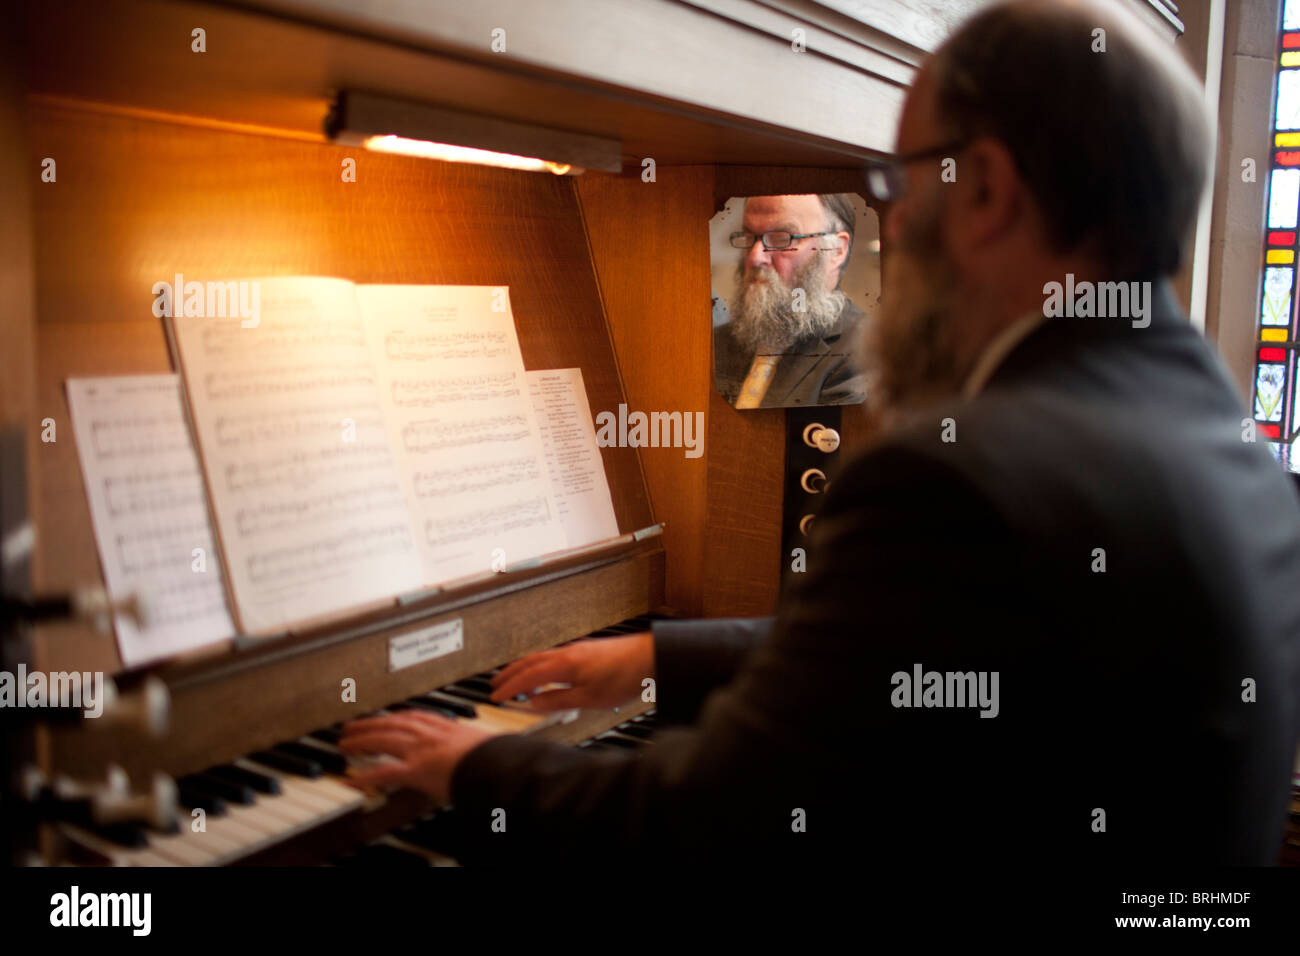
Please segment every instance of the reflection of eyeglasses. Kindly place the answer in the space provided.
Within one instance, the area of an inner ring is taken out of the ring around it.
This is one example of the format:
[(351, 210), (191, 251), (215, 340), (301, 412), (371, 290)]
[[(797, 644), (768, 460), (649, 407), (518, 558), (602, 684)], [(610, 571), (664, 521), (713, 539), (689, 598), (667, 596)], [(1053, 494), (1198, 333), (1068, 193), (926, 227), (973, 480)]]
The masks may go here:
[(958, 139), (930, 148), (899, 155), (882, 164), (870, 166), (866, 173), (867, 182), (874, 198), (882, 202), (892, 202), (901, 198), (906, 191), (906, 179), (903, 173), (906, 166), (913, 163), (940, 157), (963, 149), (969, 141), (965, 139)]
[[(762, 234), (761, 239), (764, 249), (771, 251), (789, 250), (795, 241), (811, 237), (830, 235), (835, 235), (836, 231), (828, 231), (805, 234), (796, 234), (785, 231), (770, 231)], [(741, 231), (730, 234), (729, 240), (731, 246), (741, 249), (750, 249), (760, 237), (748, 232)]]

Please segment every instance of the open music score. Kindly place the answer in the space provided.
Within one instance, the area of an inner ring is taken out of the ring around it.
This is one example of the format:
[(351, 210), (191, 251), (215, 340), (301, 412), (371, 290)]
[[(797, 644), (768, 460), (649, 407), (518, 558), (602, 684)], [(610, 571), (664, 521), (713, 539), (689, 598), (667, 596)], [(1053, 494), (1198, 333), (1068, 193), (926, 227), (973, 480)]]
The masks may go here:
[(569, 546), (573, 547), (618, 536), (618, 527), (580, 368), (531, 371), (527, 373), (528, 385), (539, 423), (552, 491)]
[[(505, 287), (359, 286), (334, 278), (260, 279), (260, 316), (250, 325), (236, 318), (173, 315), (168, 321), (219, 545), (225, 559), (232, 612), (242, 633), (261, 637), (390, 603), (395, 597), (618, 535), (579, 370), (555, 371), (540, 400), (530, 392)], [(547, 458), (538, 414), (555, 413), (563, 450)]]
[(234, 636), (234, 625), (227, 611), (219, 557), (213, 545), (201, 475), (184, 416), (174, 374), (68, 380), (67, 394), (107, 592), (115, 600), (143, 594), (150, 604), (149, 627), (142, 629), (126, 615), (116, 615), (114, 623), (124, 666), (135, 667)]

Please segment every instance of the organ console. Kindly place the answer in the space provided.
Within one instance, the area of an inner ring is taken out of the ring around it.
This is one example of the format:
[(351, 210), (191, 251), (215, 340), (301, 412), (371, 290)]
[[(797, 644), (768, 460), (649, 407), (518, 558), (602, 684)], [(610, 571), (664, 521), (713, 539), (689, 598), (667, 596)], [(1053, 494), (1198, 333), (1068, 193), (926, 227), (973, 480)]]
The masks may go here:
[[(12, 862), (147, 866), (250, 864), (444, 865), (455, 861), (455, 814), (410, 791), (366, 795), (344, 784), (350, 761), (335, 747), (343, 720), (411, 708), (599, 750), (653, 748), (658, 723), (651, 703), (551, 716), (486, 700), (486, 680), (510, 659), (574, 639), (643, 631), (657, 615), (734, 616), (770, 613), (793, 540), (805, 533), (836, 458), (870, 433), (863, 408), (736, 411), (711, 388), (708, 220), (733, 195), (864, 192), (863, 165), (889, 152), (902, 96), (921, 59), (978, 0), (771, 5), (757, 0), (680, 0), (350, 4), (337, 0), (250, 0), (240, 3), (75, 0), (27, 7), (4, 55), (3, 229), (0, 411), (6, 435), (4, 668), (104, 673), (118, 693), (111, 721), (4, 718), (6, 849)], [(602, 447), (618, 537), (267, 641), (232, 640), (136, 668), (65, 598), (36, 614), (33, 595), (70, 595), (103, 581), (64, 388), (68, 378), (173, 372), (163, 326), (151, 311), (153, 283), (176, 276), (322, 275), (371, 284), (507, 286), (527, 369), (581, 369), (592, 411), (679, 409), (708, 416), (702, 458), (664, 447)], [(362, 137), (328, 137), (325, 124), (343, 92), (427, 108), (420, 135), (459, 137), (458, 145), (564, 161), (564, 176), (368, 151)], [(454, 620), (462, 623), (463, 649), (395, 670), (388, 662), (392, 639)], [(1171, 30), (1168, 7), (1137, 2)], [(356, 699), (340, 698), (340, 679), (354, 680)]]

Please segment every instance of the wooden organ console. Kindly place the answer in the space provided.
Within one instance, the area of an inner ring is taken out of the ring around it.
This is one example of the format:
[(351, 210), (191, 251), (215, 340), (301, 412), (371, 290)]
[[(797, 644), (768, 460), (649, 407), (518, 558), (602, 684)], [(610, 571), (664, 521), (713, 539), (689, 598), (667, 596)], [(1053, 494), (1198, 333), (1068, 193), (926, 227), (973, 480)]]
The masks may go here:
[[(584, 636), (646, 628), (651, 615), (726, 616), (770, 613), (779, 583), (786, 414), (780, 408), (739, 413), (714, 393), (708, 335), (708, 220), (730, 195), (865, 192), (863, 163), (889, 152), (901, 102), (920, 61), (979, 0), (777, 4), (754, 0), (396, 2), (356, 6), (339, 0), (251, 0), (239, 3), (78, 0), (28, 6), (4, 53), (2, 317), (5, 597), (68, 594), (102, 581), (63, 385), (69, 377), (171, 371), (161, 323), (150, 313), (150, 283), (173, 274), (341, 276), (358, 283), (508, 286), (526, 368), (581, 368), (593, 412), (627, 407), (706, 412), (705, 455), (692, 460), (673, 448), (606, 447), (601, 451), (621, 537), (612, 543), (333, 625), (250, 646), (231, 642), (128, 673), (113, 642), (79, 619), (5, 620), (10, 658), (45, 671), (104, 671), (128, 702), (165, 688), (166, 731), (152, 736), (138, 719), (103, 727), (36, 719), (5, 734), (14, 785), (65, 806), (58, 824), (37, 820), (17, 836), (16, 861), (162, 865), (253, 863), (450, 863), (448, 816), (409, 791), (372, 799), (338, 782), (346, 764), (333, 746), (339, 722), (382, 709), (425, 708), (510, 728), (531, 715), (483, 701), (484, 675), (523, 654)], [(345, 89), (618, 142), (618, 170), (556, 176), (383, 154), (333, 142), (322, 132), (330, 104)], [(652, 705), (634, 702), (616, 711), (588, 711), (538, 732), (594, 748), (654, 746)], [(456, 618), (464, 621), (464, 651), (389, 673), (385, 648), (393, 635)], [(198, 846), (156, 813), (169, 802), (206, 809), (215, 838)], [(864, 410), (845, 406), (841, 425), (846, 451), (867, 434)], [(1167, 4), (1133, 2), (1159, 22), (1177, 27)], [(358, 703), (339, 701), (339, 674), (356, 679)], [(340, 164), (355, 158), (356, 182), (340, 181)], [(97, 798), (111, 809), (91, 823)], [(50, 419), (58, 439), (41, 440)]]

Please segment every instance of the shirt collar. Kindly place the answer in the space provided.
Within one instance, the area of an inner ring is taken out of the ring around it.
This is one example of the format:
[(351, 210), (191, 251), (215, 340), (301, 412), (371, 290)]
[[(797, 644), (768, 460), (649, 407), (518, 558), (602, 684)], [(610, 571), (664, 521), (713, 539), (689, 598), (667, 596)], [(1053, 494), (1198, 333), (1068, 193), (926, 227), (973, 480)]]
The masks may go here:
[(967, 378), (962, 391), (963, 398), (970, 400), (982, 390), (998, 367), (1012, 350), (1040, 325), (1046, 320), (1041, 308), (1024, 315), (1003, 329), (986, 347)]

